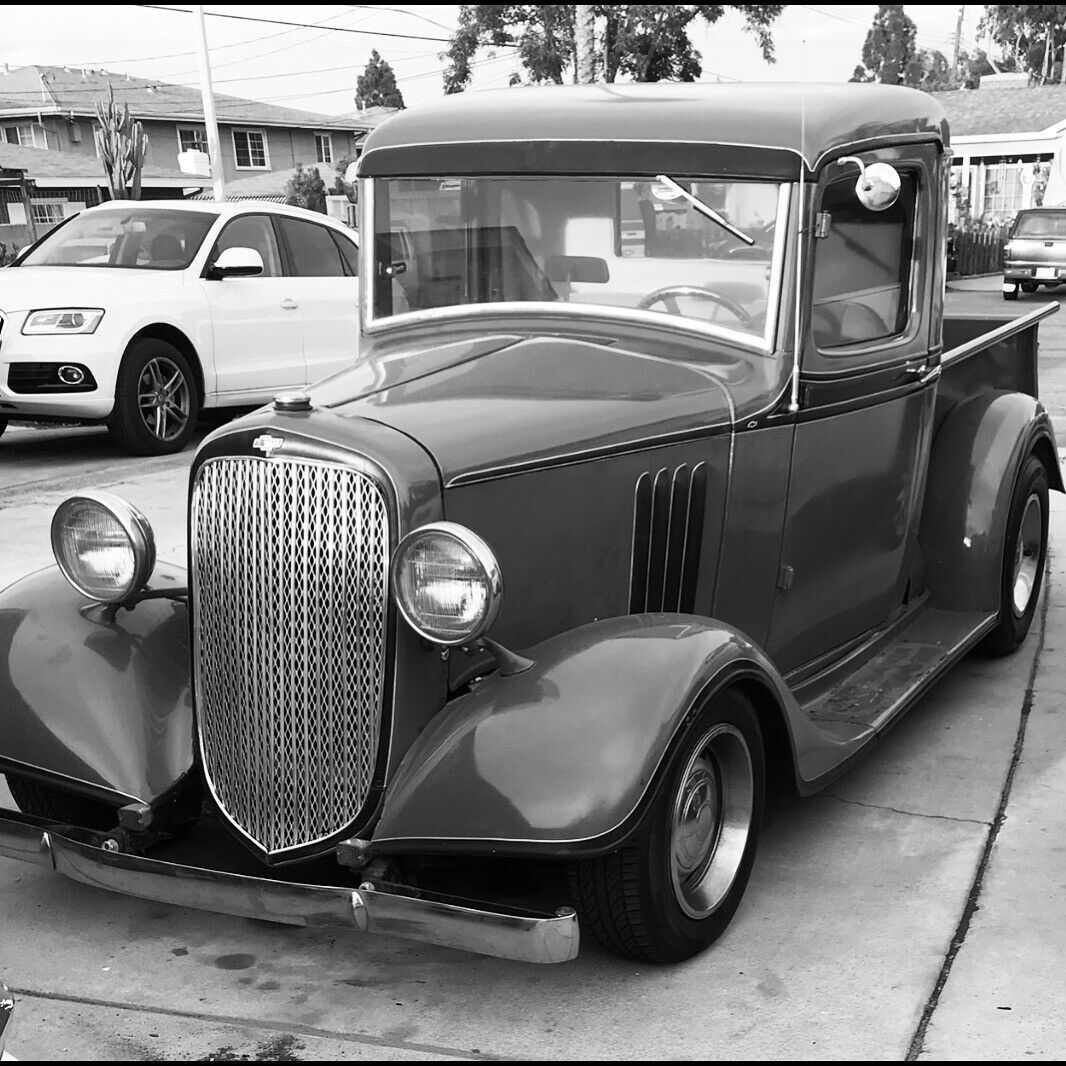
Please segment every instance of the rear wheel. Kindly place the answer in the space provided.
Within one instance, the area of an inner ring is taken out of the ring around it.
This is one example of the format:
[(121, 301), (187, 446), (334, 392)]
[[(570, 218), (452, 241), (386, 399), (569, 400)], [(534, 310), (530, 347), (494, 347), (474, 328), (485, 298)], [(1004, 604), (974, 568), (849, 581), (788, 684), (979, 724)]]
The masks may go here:
[(758, 721), (749, 700), (736, 690), (718, 694), (707, 704), (673, 756), (665, 782), (653, 800), (633, 841), (608, 855), (571, 864), (569, 872), (573, 901), (585, 924), (606, 948), (623, 956), (660, 963), (679, 962), (704, 950), (724, 932), (741, 901), (754, 861), (764, 794), (764, 755)]
[(181, 451), (190, 441), (195, 431), (199, 412), (199, 401), (194, 375), (186, 357), (167, 341), (146, 337), (133, 343), (123, 359), (117, 378), (115, 404), (109, 425), (112, 436), (122, 449), (138, 455), (161, 455)]
[(0, 436), (2, 436), (8, 425), (8, 418), (0, 418)]
[(1037, 292), (1039, 288), (1038, 282), (1027, 282), (1023, 281), (1021, 284), (1021, 290), (1027, 294), (1032, 294)]
[(1037, 607), (1046, 559), (1048, 520), (1048, 479), (1043, 464), (1036, 456), (1030, 455), (1026, 461), (1014, 490), (1007, 522), (1001, 578), (1001, 605), (997, 625), (978, 647), (978, 651), (989, 656), (1001, 656), (1011, 653), (1021, 645), (1029, 631)]
[(98, 801), (89, 800), (17, 774), (7, 772), (6, 777), (11, 794), (20, 810), (25, 813), (50, 820), (57, 823), (68, 824), (94, 830), (106, 831), (117, 826), (117, 808)]
[(1018, 288), (1016, 285), (1011, 288), (1004, 288), (1002, 294), (1004, 300), (1013, 301), (1018, 299)]

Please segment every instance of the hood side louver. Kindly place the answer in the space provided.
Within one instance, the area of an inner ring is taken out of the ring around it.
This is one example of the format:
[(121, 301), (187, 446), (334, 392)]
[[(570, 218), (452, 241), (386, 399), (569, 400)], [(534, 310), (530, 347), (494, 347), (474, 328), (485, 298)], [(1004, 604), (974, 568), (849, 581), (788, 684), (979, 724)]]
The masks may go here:
[(654, 473), (644, 473), (637, 480), (635, 493), (632, 564), (629, 613), (639, 613), (663, 611), (689, 613), (693, 611), (700, 557), (707, 486), (706, 465), (701, 462), (692, 467), (685, 463), (675, 469), (663, 468)]

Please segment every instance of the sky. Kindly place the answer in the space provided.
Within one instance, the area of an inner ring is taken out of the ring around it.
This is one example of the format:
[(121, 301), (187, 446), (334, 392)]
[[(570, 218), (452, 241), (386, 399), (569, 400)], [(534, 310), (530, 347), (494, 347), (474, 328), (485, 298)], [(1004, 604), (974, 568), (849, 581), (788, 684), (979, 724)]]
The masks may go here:
[[(216, 91), (324, 114), (340, 114), (354, 110), (354, 84), (373, 47), (393, 66), (408, 107), (441, 95), (442, 53), (459, 16), (457, 5), (368, 6), (312, 5), (207, 5), (207, 29)], [(193, 18), (188, 4), (169, 11), (146, 5), (8, 5), (4, 9), (0, 61), (13, 67), (31, 63), (99, 68), (180, 84), (198, 85)], [(862, 45), (877, 5), (789, 5), (773, 29), (778, 62), (767, 65), (738, 15), (730, 13), (712, 27), (700, 27), (692, 36), (703, 57), (704, 80), (845, 81), (860, 60)], [(959, 7), (946, 5), (904, 5), (918, 27), (918, 44), (951, 53)], [(502, 87), (520, 66), (507, 49), (483, 49), (476, 62), (474, 88)], [(966, 5), (962, 47), (973, 46), (982, 5)], [(254, 18), (314, 24), (314, 28), (296, 28), (248, 20)], [(214, 15), (241, 15), (239, 20)]]

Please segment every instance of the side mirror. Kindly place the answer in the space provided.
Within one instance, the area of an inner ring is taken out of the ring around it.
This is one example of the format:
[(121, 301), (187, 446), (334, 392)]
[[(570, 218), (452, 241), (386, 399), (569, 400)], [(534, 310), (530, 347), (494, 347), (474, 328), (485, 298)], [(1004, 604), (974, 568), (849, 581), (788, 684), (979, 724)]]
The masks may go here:
[(221, 280), (228, 277), (251, 277), (261, 275), (264, 270), (263, 260), (259, 252), (253, 249), (241, 247), (233, 247), (224, 250), (218, 257), (208, 273), (209, 278), (216, 280)]
[(344, 181), (349, 184), (355, 184), (358, 178), (358, 165), (357, 161), (353, 161), (346, 169), (344, 176)]
[(897, 201), (901, 187), (901, 179), (899, 173), (888, 163), (876, 162), (867, 166), (857, 157), (848, 156), (840, 159), (838, 164), (854, 163), (860, 168), (860, 176), (856, 183), (856, 196), (866, 209), (876, 212), (887, 210)]

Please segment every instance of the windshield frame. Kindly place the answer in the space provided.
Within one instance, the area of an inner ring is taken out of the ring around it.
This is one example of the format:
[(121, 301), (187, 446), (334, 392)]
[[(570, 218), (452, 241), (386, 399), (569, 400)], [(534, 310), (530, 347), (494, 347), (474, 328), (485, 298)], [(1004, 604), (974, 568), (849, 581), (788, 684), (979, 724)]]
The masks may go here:
[[(412, 325), (472, 318), (528, 317), (541, 315), (587, 321), (591, 318), (607, 322), (675, 329), (700, 337), (721, 340), (764, 354), (774, 352), (783, 300), (782, 291), (791, 200), (795, 183), (779, 179), (737, 178), (732, 180), (778, 185), (778, 193), (773, 245), (768, 282), (766, 320), (762, 336), (683, 316), (604, 304), (533, 301), (471, 303), (375, 316), (375, 285), (377, 281), (375, 184), (404, 178), (400, 174), (359, 179), (360, 233), (368, 235), (360, 243), (361, 274), (360, 313), (363, 333), (371, 335)], [(477, 179), (507, 179), (509, 174), (448, 174), (452, 178)], [(544, 180), (574, 178), (587, 176), (544, 174)], [(618, 180), (631, 180), (635, 175), (611, 175)], [(711, 180), (685, 174), (681, 180)], [(713, 180), (731, 180), (726, 177), (715, 176)]]
[(149, 209), (149, 214), (181, 213), (201, 217), (209, 220), (200, 241), (184, 265), (161, 267), (156, 267), (139, 264), (77, 262), (73, 263), (28, 263), (27, 260), (52, 238), (77, 219), (84, 219), (91, 211), (93, 218), (102, 216), (105, 211), (117, 214), (124, 210), (136, 210), (140, 205), (140, 201), (123, 201), (121, 207), (115, 205), (120, 202), (112, 201), (76, 213), (65, 219), (42, 236), (27, 250), (14, 266), (19, 267), (49, 269), (94, 269), (150, 271), (154, 273), (179, 272), (191, 269), (206, 245), (220, 217), (220, 212), (182, 208), (181, 201), (167, 202), (167, 208)]

